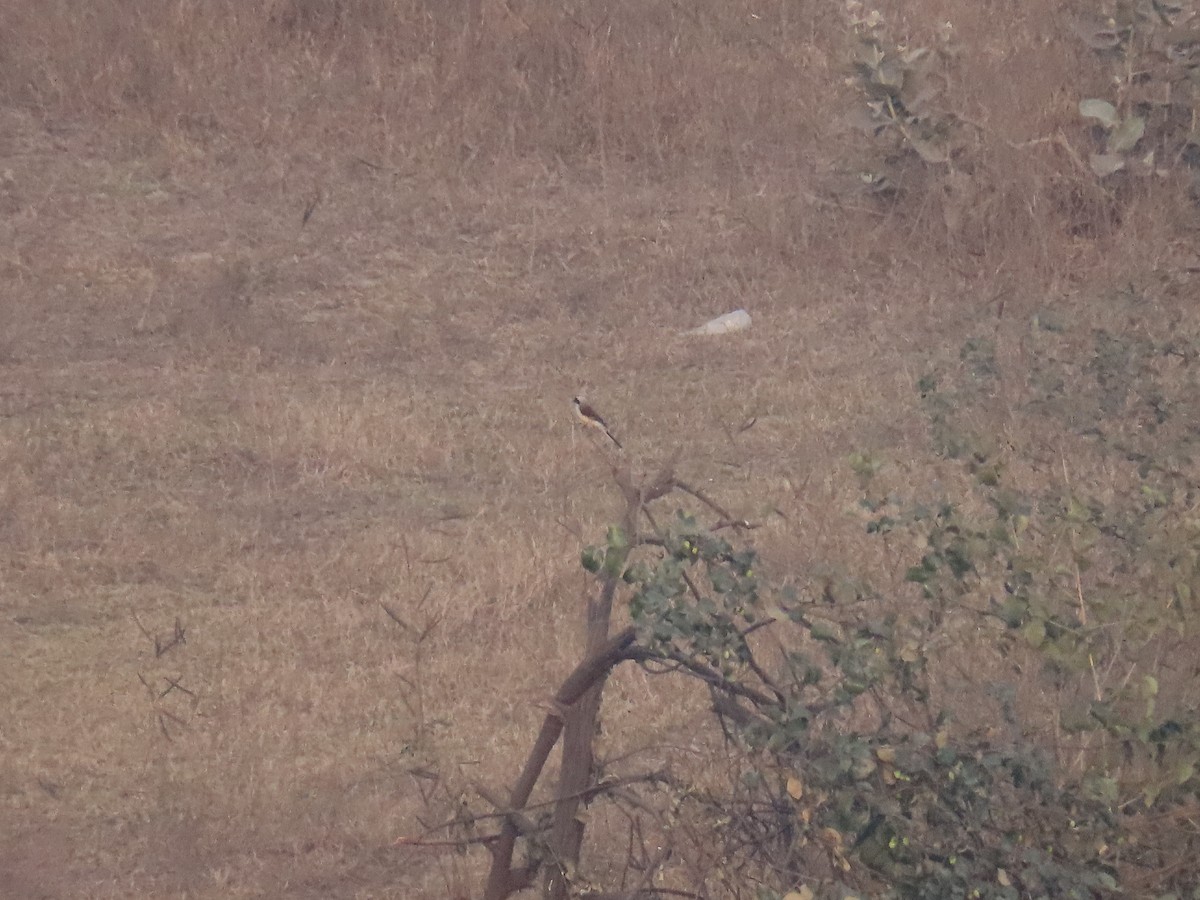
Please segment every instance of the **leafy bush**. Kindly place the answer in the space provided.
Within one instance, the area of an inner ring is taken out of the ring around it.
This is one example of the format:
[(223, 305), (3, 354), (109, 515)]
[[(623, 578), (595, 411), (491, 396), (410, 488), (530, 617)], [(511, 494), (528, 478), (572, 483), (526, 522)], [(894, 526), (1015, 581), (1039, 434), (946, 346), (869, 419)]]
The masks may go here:
[(1076, 22), (1076, 34), (1106, 63), (1113, 92), (1111, 99), (1089, 98), (1080, 102), (1081, 115), (1098, 123), (1098, 151), (1090, 155), (1091, 168), (1101, 178), (1123, 170), (1143, 176), (1182, 166), (1196, 175), (1200, 168), (1200, 132), (1194, 127), (1200, 99), (1200, 60), (1197, 55), (1196, 11), (1191, 3), (1119, 0), (1105, 4), (1100, 15)]
[(792, 596), (775, 606), (791, 627), (775, 672), (768, 672), (751, 645), (757, 625), (767, 623), (778, 632), (785, 623), (769, 621), (750, 551), (738, 551), (681, 513), (664, 533), (664, 556), (658, 565), (629, 573), (638, 588), (630, 609), (648, 657), (691, 673), (710, 685), (725, 733), (743, 752), (741, 774), (729, 793), (715, 791), (690, 793), (684, 806), (701, 820), (719, 822), (728, 863), (723, 873), (733, 897), (748, 883), (798, 884), (841, 898), (847, 891), (906, 897), (1051, 895), (1089, 897), (1116, 886), (1113, 870), (1101, 854), (1113, 822), (1107, 809), (1080, 789), (1057, 787), (1051, 762), (1035, 745), (981, 732), (972, 734), (953, 728), (951, 713), (930, 683), (930, 638), (925, 611), (853, 615), (818, 613), (816, 604)]
[(943, 30), (941, 43), (935, 47), (910, 47), (895, 43), (889, 36), (885, 21), (878, 10), (866, 10), (860, 0), (850, 0), (845, 7), (854, 37), (852, 80), (864, 101), (850, 118), (850, 123), (873, 137), (888, 143), (889, 154), (912, 153), (928, 164), (948, 163), (962, 138), (962, 122), (944, 103), (945, 69), (954, 60), (949, 30)]
[(679, 802), (699, 820), (719, 822), (726, 888), (736, 897), (754, 883), (830, 896), (955, 897), (1098, 897), (1126, 889), (1191, 889), (1197, 881), (1196, 830), (1178, 827), (1195, 810), (1200, 742), (1195, 673), (1200, 546), (1197, 472), (1200, 341), (1173, 327), (1170, 313), (1152, 315), (1148, 299), (1131, 290), (1113, 292), (1076, 311), (1078, 320), (1118, 324), (1131, 307), (1141, 312), (1136, 327), (1069, 328), (1044, 310), (1015, 332), (967, 341), (958, 357), (919, 382), (936, 456), (962, 466), (952, 495), (925, 500), (878, 490), (887, 472), (873, 456), (859, 453), (851, 463), (867, 488), (868, 531), (895, 543), (923, 546), (906, 573), (919, 596), (881, 596), (862, 583), (786, 590), (762, 580), (756, 555), (680, 512), (648, 542), (657, 556), (627, 564), (622, 575), (636, 589), (629, 608), (644, 659), (693, 675), (709, 686), (724, 734), (738, 751), (739, 775), (724, 789), (692, 790)]

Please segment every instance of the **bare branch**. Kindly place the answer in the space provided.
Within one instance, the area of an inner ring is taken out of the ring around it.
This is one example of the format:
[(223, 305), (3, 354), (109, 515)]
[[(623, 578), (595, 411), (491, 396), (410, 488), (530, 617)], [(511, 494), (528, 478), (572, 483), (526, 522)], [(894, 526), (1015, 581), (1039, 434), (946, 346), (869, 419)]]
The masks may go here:
[[(599, 650), (580, 663), (563, 683), (553, 699), (557, 707), (571, 707), (608, 674), (611, 668), (623, 660), (631, 658), (630, 651), (636, 636), (635, 630), (630, 626), (608, 640)], [(533, 875), (525, 870), (517, 871), (512, 868), (512, 858), (520, 828), (513, 815), (505, 815), (501, 831), (492, 849), (493, 859), (484, 894), (485, 900), (502, 900), (518, 890), (517, 884), (524, 876), (532, 880)], [(512, 811), (523, 810), (552, 750), (564, 728), (563, 718), (556, 712), (547, 715), (521, 774), (512, 790), (507, 808)]]
[(746, 528), (750, 527), (748, 522), (736, 518), (722, 506), (702, 491), (684, 482), (676, 480), (673, 486), (690, 495), (714, 511), (724, 522), (728, 522), (731, 527)]
[(636, 647), (627, 658), (640, 662), (668, 661), (694, 675), (712, 687), (727, 693), (743, 697), (761, 708), (778, 708), (778, 702), (766, 694), (735, 682), (731, 681), (710, 667), (691, 659), (676, 651), (662, 652)]

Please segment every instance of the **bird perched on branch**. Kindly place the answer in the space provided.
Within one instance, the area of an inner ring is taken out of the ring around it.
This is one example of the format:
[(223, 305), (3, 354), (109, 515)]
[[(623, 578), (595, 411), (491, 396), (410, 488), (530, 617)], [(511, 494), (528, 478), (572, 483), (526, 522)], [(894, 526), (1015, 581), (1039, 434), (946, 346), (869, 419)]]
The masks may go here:
[(596, 410), (581, 397), (577, 396), (572, 399), (572, 406), (574, 414), (580, 424), (603, 434), (619, 449), (623, 449), (622, 445), (613, 434), (606, 422)]

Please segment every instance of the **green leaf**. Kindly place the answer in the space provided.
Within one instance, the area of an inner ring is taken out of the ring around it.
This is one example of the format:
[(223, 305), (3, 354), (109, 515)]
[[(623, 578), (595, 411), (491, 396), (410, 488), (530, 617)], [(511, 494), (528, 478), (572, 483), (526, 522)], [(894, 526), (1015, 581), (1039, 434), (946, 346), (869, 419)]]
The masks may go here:
[(1045, 621), (1039, 618), (1035, 618), (1030, 620), (1022, 629), (1022, 634), (1026, 641), (1031, 647), (1038, 648), (1045, 642), (1046, 634)]
[(813, 638), (817, 640), (833, 643), (840, 643), (843, 639), (843, 634), (841, 628), (836, 623), (821, 619), (814, 619), (810, 627), (810, 633)]
[(902, 63), (890, 58), (881, 61), (877, 69), (877, 82), (887, 88), (899, 88), (903, 84), (906, 70)]
[(951, 154), (944, 144), (940, 145), (932, 140), (926, 140), (911, 134), (909, 142), (925, 163), (936, 164), (950, 162)]
[(1124, 168), (1125, 164), (1125, 159), (1118, 154), (1090, 154), (1089, 163), (1093, 173), (1102, 178), (1112, 174)]
[(997, 613), (1001, 620), (1010, 628), (1017, 628), (1025, 623), (1029, 612), (1029, 604), (1027, 600), (1018, 596), (1011, 596), (1006, 598)]
[(629, 549), (629, 543), (627, 537), (619, 526), (613, 525), (608, 527), (607, 538), (607, 549), (604, 554), (603, 569), (605, 576), (615, 578), (619, 577), (622, 573)]
[(884, 52), (877, 42), (870, 40), (862, 40), (858, 46), (856, 56), (859, 63), (871, 69), (877, 68), (884, 59)]
[(1156, 678), (1148, 674), (1143, 676), (1142, 691), (1143, 698), (1151, 698), (1157, 695), (1158, 691), (1158, 682)]
[(643, 583), (649, 580), (651, 576), (650, 568), (643, 562), (637, 562), (627, 568), (622, 576), (623, 581), (628, 584), (636, 584)]
[(1144, 788), (1142, 796), (1145, 806), (1149, 808), (1155, 804), (1164, 786), (1159, 784), (1151, 783)]
[(947, 549), (945, 555), (946, 561), (955, 577), (961, 580), (975, 569), (969, 555), (969, 548), (964, 544), (960, 543)]
[(852, 452), (848, 458), (849, 464), (856, 475), (865, 480), (872, 478), (883, 468), (884, 462), (868, 452)]
[(919, 565), (913, 566), (908, 569), (905, 577), (906, 581), (922, 584), (926, 584), (937, 571), (937, 565), (931, 556), (927, 555)]
[(1092, 98), (1081, 101), (1079, 105), (1080, 114), (1086, 118), (1096, 119), (1108, 129), (1115, 128), (1120, 122), (1116, 108), (1106, 100)]
[(1177, 785), (1182, 785), (1192, 779), (1195, 774), (1195, 767), (1196, 761), (1193, 757), (1180, 761), (1177, 765), (1174, 773)]
[(1146, 120), (1139, 116), (1129, 116), (1120, 125), (1110, 136), (1108, 144), (1109, 153), (1123, 154), (1131, 151), (1144, 135)]
[(603, 556), (600, 550), (593, 546), (587, 546), (581, 552), (581, 564), (584, 569), (589, 572), (595, 574), (599, 572), (602, 564)]
[(607, 530), (607, 544), (609, 548), (614, 549), (623, 550), (628, 549), (629, 545), (628, 539), (621, 527), (616, 525), (610, 525)]
[(1143, 497), (1152, 507), (1159, 508), (1167, 506), (1169, 499), (1165, 492), (1149, 484), (1143, 484), (1141, 487), (1141, 493)]

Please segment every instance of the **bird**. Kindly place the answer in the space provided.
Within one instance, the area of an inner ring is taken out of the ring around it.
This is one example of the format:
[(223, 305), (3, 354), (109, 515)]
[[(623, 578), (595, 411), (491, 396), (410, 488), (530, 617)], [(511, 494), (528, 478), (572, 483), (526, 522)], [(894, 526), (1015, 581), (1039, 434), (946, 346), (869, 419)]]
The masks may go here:
[(577, 396), (572, 399), (572, 406), (574, 414), (579, 423), (587, 427), (602, 433), (619, 449), (623, 449), (622, 445), (613, 434), (606, 422), (596, 410), (581, 397)]

